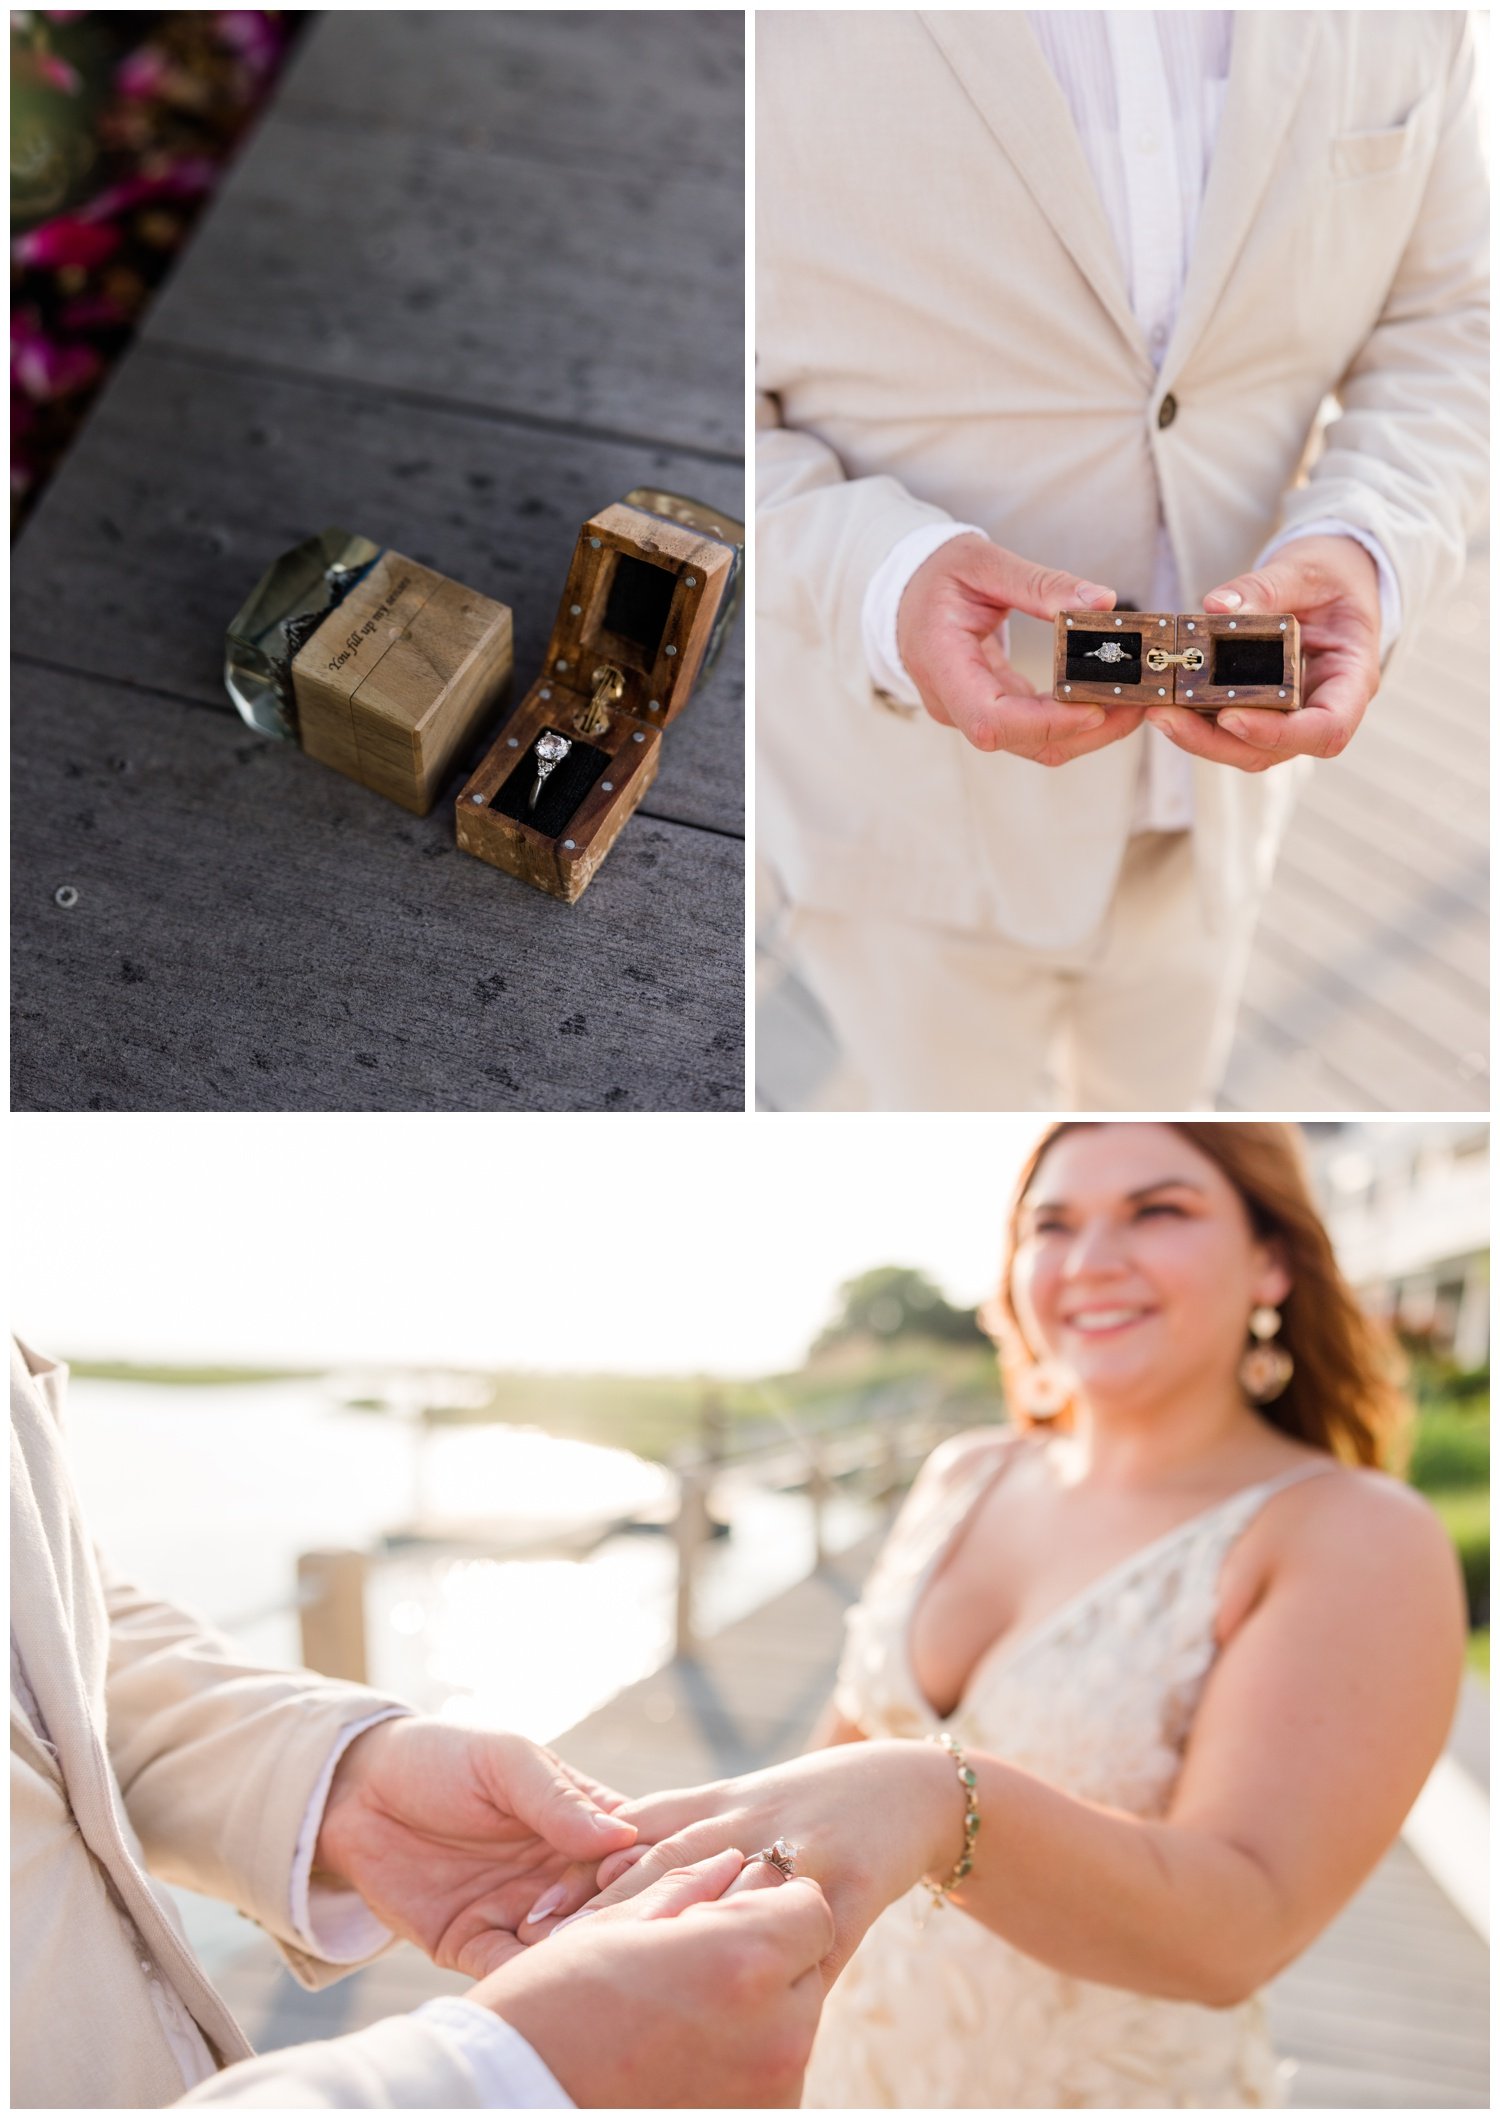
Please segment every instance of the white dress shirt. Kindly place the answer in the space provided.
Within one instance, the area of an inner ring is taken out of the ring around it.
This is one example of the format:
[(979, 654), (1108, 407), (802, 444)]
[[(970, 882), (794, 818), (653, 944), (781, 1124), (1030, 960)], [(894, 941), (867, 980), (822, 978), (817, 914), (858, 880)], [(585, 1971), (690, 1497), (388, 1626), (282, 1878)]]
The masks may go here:
[[(1227, 87), (1233, 16), (1230, 11), (1028, 11), (1028, 22), (1066, 99), (1123, 261), (1131, 303), (1159, 372), (1177, 318)], [(901, 596), (916, 569), (949, 538), (976, 530), (975, 524), (925, 525), (897, 542), (870, 580), (862, 610), (865, 655), (875, 685), (905, 705), (921, 703), (898, 650), (897, 619)], [(1132, 829), (1167, 831), (1187, 829), (1192, 823), (1192, 759), (1148, 723)], [(1338, 519), (1300, 525), (1294, 535), (1337, 534), (1352, 537), (1371, 553), (1379, 574), (1382, 660), (1400, 631), (1400, 596), (1393, 569), (1376, 539)], [(1182, 608), (1180, 583), (1164, 522), (1160, 521), (1142, 608), (1175, 611)], [(1288, 539), (1283, 534), (1262, 548), (1256, 566)], [(1055, 565), (1056, 554), (1024, 554)]]

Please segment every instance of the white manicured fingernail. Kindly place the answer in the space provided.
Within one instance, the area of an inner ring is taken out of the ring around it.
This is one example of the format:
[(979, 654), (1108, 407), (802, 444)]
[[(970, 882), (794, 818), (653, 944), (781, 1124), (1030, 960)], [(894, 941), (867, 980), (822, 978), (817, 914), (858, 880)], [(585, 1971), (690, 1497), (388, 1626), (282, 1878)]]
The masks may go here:
[(600, 1909), (591, 1906), (587, 1906), (576, 1911), (558, 1923), (551, 1933), (555, 1935), (560, 1933), (569, 1926)]
[(1231, 589), (1226, 589), (1214, 592), (1214, 600), (1231, 609), (1239, 609), (1243, 603), (1243, 597), (1239, 592)]
[(544, 1919), (565, 1901), (567, 1894), (566, 1886), (560, 1883), (549, 1888), (535, 1903), (527, 1916), (527, 1924), (534, 1924)]

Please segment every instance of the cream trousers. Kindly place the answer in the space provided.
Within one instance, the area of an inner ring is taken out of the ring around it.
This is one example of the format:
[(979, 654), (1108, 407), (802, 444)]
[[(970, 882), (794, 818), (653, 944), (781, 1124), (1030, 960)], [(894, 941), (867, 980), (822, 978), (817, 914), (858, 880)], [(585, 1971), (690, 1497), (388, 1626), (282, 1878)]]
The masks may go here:
[(880, 1110), (978, 1110), (1181, 1111), (1211, 1108), (1227, 1057), (1257, 909), (1250, 903), (1229, 932), (1209, 933), (1202, 916), (1190, 832), (1137, 834), (1130, 842), (1108, 916), (1097, 934), (1075, 950), (1042, 955), (999, 940), (878, 918), (867, 919), (792, 908), (777, 952), (819, 1002), (842, 1049), (846, 1107)]

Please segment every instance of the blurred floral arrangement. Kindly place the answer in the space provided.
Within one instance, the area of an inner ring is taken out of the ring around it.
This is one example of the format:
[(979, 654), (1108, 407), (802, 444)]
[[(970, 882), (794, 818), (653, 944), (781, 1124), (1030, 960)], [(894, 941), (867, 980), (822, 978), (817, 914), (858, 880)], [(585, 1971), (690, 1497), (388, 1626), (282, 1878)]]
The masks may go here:
[(17, 11), (11, 14), (12, 440), (12, 533), (47, 481), (271, 86), (306, 15), (286, 11), (157, 12)]

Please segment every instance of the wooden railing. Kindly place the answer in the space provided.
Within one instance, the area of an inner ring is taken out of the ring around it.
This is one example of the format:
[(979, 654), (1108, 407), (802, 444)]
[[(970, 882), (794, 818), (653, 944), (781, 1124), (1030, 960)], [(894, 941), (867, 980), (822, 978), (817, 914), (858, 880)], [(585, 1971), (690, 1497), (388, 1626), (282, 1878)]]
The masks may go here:
[[(733, 1437), (712, 1393), (705, 1400), (699, 1440), (671, 1460), (678, 1482), (678, 1510), (669, 1527), (677, 1553), (674, 1655), (691, 1660), (701, 1647), (700, 1592), (703, 1565), (714, 1536), (713, 1497), (716, 1482), (732, 1474), (747, 1474), (784, 1492), (805, 1492), (811, 1508), (815, 1568), (828, 1561), (827, 1512), (839, 1488), (857, 1482), (867, 1497), (891, 1506), (906, 1489), (917, 1467), (943, 1437), (964, 1423), (931, 1385), (902, 1383), (862, 1394), (815, 1420), (772, 1414), (747, 1435), (739, 1423)], [(304, 1664), (326, 1675), (364, 1683), (369, 1669), (365, 1591), (371, 1561), (379, 1555), (335, 1548), (304, 1553), (298, 1560), (296, 1599)]]

